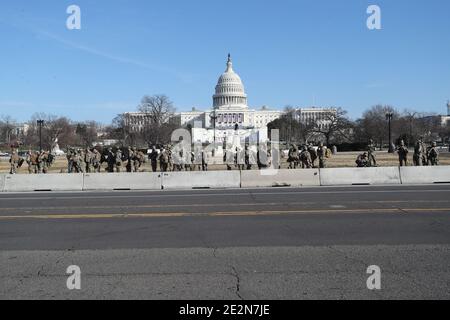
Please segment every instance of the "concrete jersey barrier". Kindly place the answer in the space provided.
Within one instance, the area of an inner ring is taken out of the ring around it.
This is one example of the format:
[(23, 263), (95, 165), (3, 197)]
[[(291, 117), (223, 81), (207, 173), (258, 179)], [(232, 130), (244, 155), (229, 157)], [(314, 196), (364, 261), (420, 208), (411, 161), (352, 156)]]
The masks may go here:
[(83, 187), (83, 174), (46, 174), (36, 175), (25, 174), (21, 175), (6, 175), (5, 182), (4, 192), (21, 192), (44, 191), (82, 191)]
[(224, 188), (240, 188), (240, 171), (209, 171), (207, 172), (167, 172), (162, 175), (162, 181), (163, 189), (186, 189), (215, 188), (219, 189)]
[(3, 192), (4, 191), (5, 181), (6, 175), (2, 174), (0, 174), (0, 192)]
[(199, 189), (204, 188), (218, 189), (225, 188), (292, 187), (312, 186), (367, 185), (429, 184), (438, 183), (450, 183), (450, 166), (441, 166), (439, 167), (410, 167), (342, 168), (294, 170), (230, 171), (184, 172), (150, 173), (116, 173), (72, 174), (54, 174), (30, 175), (24, 174), (14, 175), (0, 174), (0, 192), (62, 191), (123, 190)]
[(84, 179), (83, 190), (89, 191), (90, 190), (161, 190), (161, 174), (157, 173), (90, 173), (88, 174), (84, 174)]
[(251, 171), (241, 171), (241, 184), (242, 188), (277, 187), (291, 187), (314, 186), (320, 186), (319, 169), (307, 169), (305, 170), (273, 170)]
[(450, 166), (438, 166), (436, 167), (404, 167), (400, 168), (400, 173), (403, 184), (422, 184), (445, 183), (450, 183)]
[(394, 185), (401, 184), (399, 167), (377, 167), (375, 168), (346, 168), (324, 169), (320, 169), (320, 180), (322, 186), (355, 185)]

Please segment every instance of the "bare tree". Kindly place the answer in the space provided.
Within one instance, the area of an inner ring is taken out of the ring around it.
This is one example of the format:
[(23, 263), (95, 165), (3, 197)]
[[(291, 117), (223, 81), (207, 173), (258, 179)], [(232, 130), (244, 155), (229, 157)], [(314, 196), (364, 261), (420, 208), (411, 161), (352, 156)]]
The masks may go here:
[(0, 142), (2, 141), (8, 144), (11, 144), (12, 140), (16, 138), (18, 138), (14, 135), (13, 130), (14, 130), (16, 121), (11, 117), (7, 115), (3, 115), (1, 116), (0, 117)]
[(324, 136), (327, 144), (329, 146), (333, 139), (336, 142), (341, 142), (338, 140), (349, 140), (351, 136), (351, 130), (353, 126), (351, 121), (347, 117), (347, 111), (341, 108), (331, 108), (329, 111), (324, 113), (322, 120), (315, 122), (313, 131)]
[(297, 110), (290, 106), (286, 106), (283, 115), (279, 118), (268, 124), (269, 133), (273, 129), (278, 129), (280, 134), (280, 139), (288, 143), (304, 143), (308, 138), (313, 128), (312, 124), (304, 123), (300, 122), (297, 116)]
[(89, 122), (82, 123), (78, 123), (76, 126), (76, 133), (78, 136), (81, 145), (84, 146), (89, 147), (87, 146), (92, 146), (93, 144), (96, 140), (98, 135), (97, 135), (99, 124), (94, 121), (87, 121)]
[(131, 132), (130, 128), (127, 125), (123, 114), (120, 114), (115, 117), (112, 121), (111, 125), (105, 128), (106, 134), (106, 138), (111, 139), (117, 140), (123, 145), (124, 145), (130, 140)]
[(144, 96), (141, 101), (141, 103), (138, 108), (139, 111), (149, 115), (153, 125), (162, 125), (168, 123), (175, 113), (175, 109), (171, 100), (167, 96), (163, 95), (155, 95), (153, 96)]
[(388, 141), (388, 123), (386, 119), (386, 114), (390, 113), (394, 114), (392, 125), (393, 132), (393, 136), (397, 135), (395, 132), (398, 127), (395, 122), (400, 118), (399, 112), (393, 107), (388, 105), (375, 105), (364, 113), (362, 118), (357, 121), (357, 126), (356, 130), (357, 134), (357, 139), (360, 142), (366, 142), (370, 139), (372, 139), (382, 147), (384, 142)]
[(38, 147), (40, 138), (39, 133), (39, 129), (37, 124), (37, 120), (44, 120), (44, 124), (42, 128), (42, 139), (43, 149), (50, 150), (55, 140), (58, 139), (59, 145), (63, 148), (78, 144), (74, 126), (69, 119), (52, 115), (42, 114), (34, 114), (29, 122), (29, 128), (25, 139), (24, 144), (30, 148)]
[(170, 136), (175, 127), (170, 121), (173, 117), (176, 110), (171, 100), (166, 95), (156, 95), (152, 96), (144, 96), (138, 108), (139, 112), (146, 114), (149, 121), (142, 130), (143, 140), (148, 144), (166, 143), (170, 141)]

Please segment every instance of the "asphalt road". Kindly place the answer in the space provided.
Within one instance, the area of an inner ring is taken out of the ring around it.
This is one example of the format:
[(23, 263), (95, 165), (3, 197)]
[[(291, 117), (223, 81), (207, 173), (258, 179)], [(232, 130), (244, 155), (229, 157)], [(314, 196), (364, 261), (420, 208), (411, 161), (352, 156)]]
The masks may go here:
[[(450, 185), (429, 186), (417, 186), (283, 189), (166, 191), (152, 192), (47, 193), (0, 194), (0, 298), (7, 299), (315, 299), (450, 299)], [(75, 264), (81, 268), (81, 290), (69, 291), (66, 286), (66, 268)], [(367, 267), (378, 265), (382, 272), (382, 289), (373, 291), (367, 289)]]

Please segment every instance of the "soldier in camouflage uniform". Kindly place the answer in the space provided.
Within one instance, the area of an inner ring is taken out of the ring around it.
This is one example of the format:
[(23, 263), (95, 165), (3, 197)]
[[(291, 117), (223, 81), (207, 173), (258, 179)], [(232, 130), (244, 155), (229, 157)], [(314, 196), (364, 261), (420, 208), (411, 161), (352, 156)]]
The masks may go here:
[(407, 147), (405, 146), (405, 142), (402, 140), (401, 139), (400, 145), (397, 149), (398, 155), (399, 155), (399, 159), (400, 167), (407, 166), (408, 166), (408, 155), (409, 151)]
[(366, 152), (357, 157), (356, 163), (358, 168), (360, 168), (369, 167), (370, 165), (368, 158), (368, 153)]
[(168, 170), (171, 171), (175, 171), (175, 166), (173, 162), (172, 148), (173, 147), (169, 145), (167, 148), (168, 162)]
[(80, 152), (79, 154), (78, 150), (74, 150), (74, 152), (71, 158), (73, 162), (73, 168), (72, 173), (81, 173), (82, 171), (81, 165)]
[(311, 159), (311, 163), (313, 169), (314, 167), (315, 169), (316, 165), (315, 163), (318, 158), (318, 156), (317, 152), (314, 147), (312, 143), (310, 143), (308, 147), (308, 152), (310, 153)]
[(317, 154), (319, 161), (319, 168), (326, 168), (327, 164), (327, 147), (324, 146), (323, 142), (320, 142), (317, 150)]
[(377, 166), (377, 162), (375, 153), (376, 151), (376, 147), (373, 140), (371, 138), (369, 141), (367, 155), (368, 153), (368, 159), (370, 168), (371, 167), (375, 167)]
[(201, 167), (202, 171), (208, 171), (208, 155), (207, 151), (203, 149), (202, 151), (201, 149)]
[(439, 164), (439, 152), (437, 148), (437, 143), (435, 142), (433, 142), (431, 147), (429, 151), (428, 152), (428, 160), (430, 165), (433, 166), (438, 166)]
[(196, 163), (195, 165), (196, 161), (195, 163), (196, 159), (196, 156), (194, 152), (192, 151), (191, 150), (190, 157), (191, 159), (190, 160), (189, 171), (195, 171)]
[[(177, 158), (175, 162), (174, 160), (174, 165), (175, 171), (181, 171), (184, 169), (186, 162), (184, 157), (185, 153), (184, 149), (180, 149), (178, 153), (178, 160)], [(176, 162), (178, 163), (175, 163)]]
[(134, 172), (134, 153), (131, 147), (128, 147), (126, 155), (126, 169), (128, 173)]
[(18, 155), (16, 150), (13, 150), (9, 161), (10, 163), (10, 174), (12, 174), (12, 175), (17, 173), (17, 170), (19, 166), (20, 158)]
[(122, 152), (120, 148), (119, 147), (116, 151), (115, 156), (115, 164), (114, 162), (115, 167), (115, 171), (118, 173), (120, 173), (122, 168)]
[(237, 166), (238, 170), (243, 171), (245, 168), (245, 150), (244, 150), (240, 147), (236, 147), (235, 154), (235, 166), (236, 168)]
[(252, 169), (251, 154), (251, 150), (250, 150), (248, 145), (245, 146), (245, 151), (244, 155), (245, 161), (246, 170), (250, 170)]
[(151, 154), (149, 155), (149, 159), (151, 163), (152, 170), (153, 172), (157, 172), (158, 160), (158, 153), (155, 146), (154, 147), (153, 145)]
[(30, 157), (31, 169), (34, 174), (36, 174), (40, 173), (39, 155), (39, 152), (35, 151), (37, 152), (33, 152)]
[(291, 145), (291, 147), (289, 151), (288, 156), (289, 169), (295, 169), (298, 167), (299, 161), (299, 151), (297, 146), (295, 145)]
[(69, 174), (73, 172), (74, 168), (74, 164), (73, 159), (74, 155), (73, 150), (72, 148), (68, 148), (66, 153), (66, 157), (68, 162), (68, 165), (67, 170)]
[(42, 173), (45, 174), (47, 174), (50, 166), (50, 161), (51, 161), (48, 150), (41, 153), (39, 157), (39, 160), (41, 164)]
[(308, 169), (312, 168), (312, 162), (311, 155), (308, 150), (307, 146), (306, 145), (302, 147), (302, 151), (300, 155), (300, 159), (302, 166), (303, 169)]
[(92, 158), (92, 165), (94, 169), (94, 172), (99, 173), (101, 172), (101, 165), (102, 157), (100, 153), (97, 149), (94, 148)]
[(145, 163), (146, 158), (144, 153), (140, 150), (136, 151), (138, 152), (135, 151), (135, 172), (140, 172), (140, 169)]
[(36, 152), (36, 157), (35, 164), (36, 162), (35, 169), (35, 173), (37, 174), (41, 174), (42, 172), (42, 164), (40, 156), (40, 152)]
[(107, 170), (109, 173), (113, 173), (114, 172), (114, 168), (116, 160), (116, 158), (112, 148), (110, 148), (108, 149), (107, 158)]
[(86, 173), (90, 173), (92, 172), (93, 164), (93, 159), (94, 155), (92, 151), (88, 148), (86, 148), (85, 155), (85, 160), (84, 158), (86, 165)]
[(159, 154), (157, 159), (160, 161), (160, 166), (161, 172), (167, 172), (169, 164), (169, 151), (165, 148), (163, 147), (160, 154)]
[(27, 153), (26, 158), (26, 162), (28, 166), (28, 173), (31, 174), (33, 173), (33, 168), (31, 158), (32, 158), (32, 154), (33, 154), (31, 150), (30, 149)]
[(421, 166), (426, 165), (426, 148), (421, 138), (417, 141), (417, 142), (414, 149), (414, 154), (413, 158), (414, 166)]

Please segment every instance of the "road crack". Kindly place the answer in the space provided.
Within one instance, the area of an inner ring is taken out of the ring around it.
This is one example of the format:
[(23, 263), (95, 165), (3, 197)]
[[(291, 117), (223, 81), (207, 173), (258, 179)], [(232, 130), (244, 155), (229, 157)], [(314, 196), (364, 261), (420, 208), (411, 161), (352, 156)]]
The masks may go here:
[(241, 296), (240, 292), (241, 286), (241, 280), (239, 274), (234, 266), (231, 266), (231, 267), (233, 271), (232, 275), (235, 277), (236, 281), (236, 288), (235, 293), (237, 297), (241, 300), (246, 300)]

